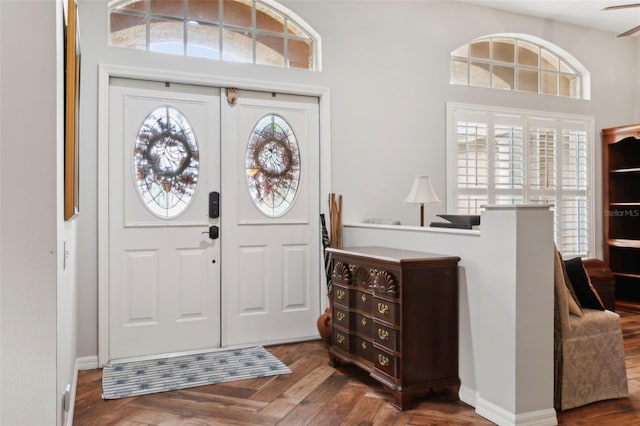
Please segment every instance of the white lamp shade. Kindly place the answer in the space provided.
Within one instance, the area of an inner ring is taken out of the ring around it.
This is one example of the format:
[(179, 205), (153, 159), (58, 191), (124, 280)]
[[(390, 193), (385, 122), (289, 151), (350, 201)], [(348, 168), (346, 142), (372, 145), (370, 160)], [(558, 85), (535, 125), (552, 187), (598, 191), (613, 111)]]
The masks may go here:
[(404, 202), (407, 204), (440, 204), (440, 200), (435, 193), (431, 185), (429, 176), (416, 176), (411, 189)]

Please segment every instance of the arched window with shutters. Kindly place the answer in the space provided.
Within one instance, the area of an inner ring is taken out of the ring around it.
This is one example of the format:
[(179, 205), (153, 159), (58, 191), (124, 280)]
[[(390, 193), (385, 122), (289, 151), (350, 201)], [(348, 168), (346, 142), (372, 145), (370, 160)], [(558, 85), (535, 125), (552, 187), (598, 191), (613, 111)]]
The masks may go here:
[(308, 24), (289, 10), (272, 0), (119, 0), (109, 3), (109, 42), (111, 46), (219, 60), (314, 70), (320, 70), (320, 37)]

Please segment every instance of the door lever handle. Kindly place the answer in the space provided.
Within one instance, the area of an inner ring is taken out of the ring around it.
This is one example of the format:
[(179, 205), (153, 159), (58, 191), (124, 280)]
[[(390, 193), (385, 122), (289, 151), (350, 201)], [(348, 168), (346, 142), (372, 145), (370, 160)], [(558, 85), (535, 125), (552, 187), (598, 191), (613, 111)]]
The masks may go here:
[(201, 232), (203, 233), (201, 234), (208, 234), (210, 239), (218, 239), (219, 237), (219, 230), (218, 226), (214, 225), (213, 225), (211, 226), (210, 226), (208, 231)]

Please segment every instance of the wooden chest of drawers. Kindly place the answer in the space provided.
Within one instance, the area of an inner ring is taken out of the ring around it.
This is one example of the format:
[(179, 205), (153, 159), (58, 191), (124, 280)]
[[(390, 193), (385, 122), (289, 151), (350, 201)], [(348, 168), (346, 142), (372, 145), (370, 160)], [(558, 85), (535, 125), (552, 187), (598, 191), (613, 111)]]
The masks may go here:
[(341, 361), (353, 363), (370, 372), (371, 376), (382, 383), (394, 396), (396, 407), (402, 410), (410, 407), (414, 398), (427, 395), (431, 390), (446, 391), (445, 395), (457, 399), (460, 382), (458, 374), (458, 292), (457, 257), (381, 247), (355, 247), (341, 249), (329, 248), (333, 261), (331, 302), (333, 309), (333, 342), (329, 352), (332, 365), (337, 367)]

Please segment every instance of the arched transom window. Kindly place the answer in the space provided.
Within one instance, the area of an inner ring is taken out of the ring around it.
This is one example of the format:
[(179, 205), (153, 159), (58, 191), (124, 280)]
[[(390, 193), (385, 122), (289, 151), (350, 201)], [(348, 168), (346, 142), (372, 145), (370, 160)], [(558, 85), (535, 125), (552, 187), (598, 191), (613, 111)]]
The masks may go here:
[(581, 64), (569, 54), (556, 46), (531, 36), (502, 34), (479, 38), (454, 50), (450, 57), (450, 83), (523, 92), (582, 99), (589, 99), (588, 73)]
[(312, 28), (290, 11), (271, 0), (118, 0), (110, 3), (110, 45), (135, 49), (228, 61), (252, 63), (313, 70), (319, 70), (319, 37)]

